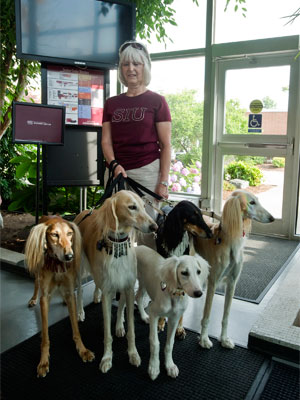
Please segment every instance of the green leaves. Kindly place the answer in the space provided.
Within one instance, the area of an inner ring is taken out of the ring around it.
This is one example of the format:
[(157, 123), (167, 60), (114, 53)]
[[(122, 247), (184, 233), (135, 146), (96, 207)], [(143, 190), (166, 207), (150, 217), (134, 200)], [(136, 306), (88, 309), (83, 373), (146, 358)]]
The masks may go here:
[[(155, 34), (157, 41), (165, 43), (168, 41), (172, 41), (172, 39), (166, 34), (165, 27), (168, 23), (174, 26), (178, 26), (174, 17), (177, 12), (171, 6), (174, 0), (132, 0), (132, 2), (136, 4), (137, 11), (136, 16), (136, 29), (137, 33), (141, 39), (145, 39), (150, 43), (151, 34)], [(193, 0), (196, 4), (197, 4), (197, 1)]]
[(172, 119), (172, 146), (175, 151), (182, 152), (191, 153), (194, 148), (202, 147), (203, 114), (203, 103), (198, 102), (196, 99), (197, 90), (183, 90), (181, 93), (164, 95), (170, 108)]
[(226, 180), (237, 179), (241, 179), (249, 182), (249, 186), (257, 186), (261, 184), (263, 176), (262, 172), (258, 168), (254, 166), (250, 163), (248, 163), (241, 161), (233, 161), (225, 167), (224, 171), (224, 175)]
[[(247, 8), (243, 7), (244, 3), (246, 4), (246, 0), (234, 0), (235, 1), (234, 10), (236, 12), (240, 9), (243, 16), (244, 17), (246, 17)], [(233, 2), (233, 0), (227, 0), (226, 1), (226, 3), (224, 11), (225, 13), (228, 9), (228, 5), (229, 6), (231, 1)]]

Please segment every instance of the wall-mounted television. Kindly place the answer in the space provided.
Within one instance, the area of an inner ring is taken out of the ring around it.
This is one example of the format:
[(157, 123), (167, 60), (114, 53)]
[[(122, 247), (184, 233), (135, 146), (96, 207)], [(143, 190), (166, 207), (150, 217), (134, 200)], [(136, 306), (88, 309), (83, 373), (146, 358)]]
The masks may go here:
[(118, 62), (118, 50), (122, 43), (135, 38), (135, 22), (136, 14), (135, 5), (126, 1), (78, 0), (15, 0), (16, 22), (17, 57), (25, 59), (86, 67), (115, 68)]

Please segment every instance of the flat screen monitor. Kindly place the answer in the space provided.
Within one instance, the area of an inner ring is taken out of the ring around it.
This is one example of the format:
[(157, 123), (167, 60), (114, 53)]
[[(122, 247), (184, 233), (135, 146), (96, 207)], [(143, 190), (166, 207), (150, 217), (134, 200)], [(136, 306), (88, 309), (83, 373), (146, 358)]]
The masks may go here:
[(64, 145), (65, 115), (65, 107), (61, 106), (45, 105), (21, 102), (13, 102), (13, 142), (18, 143), (25, 143), (57, 145)]
[(17, 57), (26, 59), (86, 67), (116, 68), (118, 61), (118, 50), (122, 43), (135, 37), (135, 5), (124, 1), (78, 0), (15, 0), (16, 20)]

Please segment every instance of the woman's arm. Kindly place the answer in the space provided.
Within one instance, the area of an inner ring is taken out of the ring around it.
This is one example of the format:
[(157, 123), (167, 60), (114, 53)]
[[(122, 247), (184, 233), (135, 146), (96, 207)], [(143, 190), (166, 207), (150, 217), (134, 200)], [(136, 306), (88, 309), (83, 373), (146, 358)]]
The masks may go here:
[[(111, 134), (111, 127), (110, 122), (104, 122), (102, 128), (102, 138), (101, 142), (103, 154), (106, 161), (109, 165), (115, 158)], [(115, 177), (121, 173), (124, 177), (128, 177), (124, 169), (121, 165), (119, 165), (115, 168), (114, 175)]]
[[(160, 160), (160, 175), (159, 182), (168, 182), (170, 166), (171, 162), (171, 122), (168, 121), (164, 122), (160, 122), (156, 123), (156, 126), (158, 134), (159, 143), (161, 151)], [(159, 183), (158, 184), (155, 192), (165, 198), (168, 198), (168, 187), (167, 187)]]

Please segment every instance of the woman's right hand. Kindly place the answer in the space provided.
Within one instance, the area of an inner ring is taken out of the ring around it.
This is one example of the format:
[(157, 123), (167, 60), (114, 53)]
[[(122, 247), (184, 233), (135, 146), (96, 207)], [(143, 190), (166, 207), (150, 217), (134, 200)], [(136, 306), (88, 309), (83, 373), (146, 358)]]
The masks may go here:
[(114, 173), (114, 178), (116, 178), (121, 172), (123, 176), (125, 178), (127, 178), (127, 175), (125, 169), (120, 165), (119, 165), (115, 168)]

